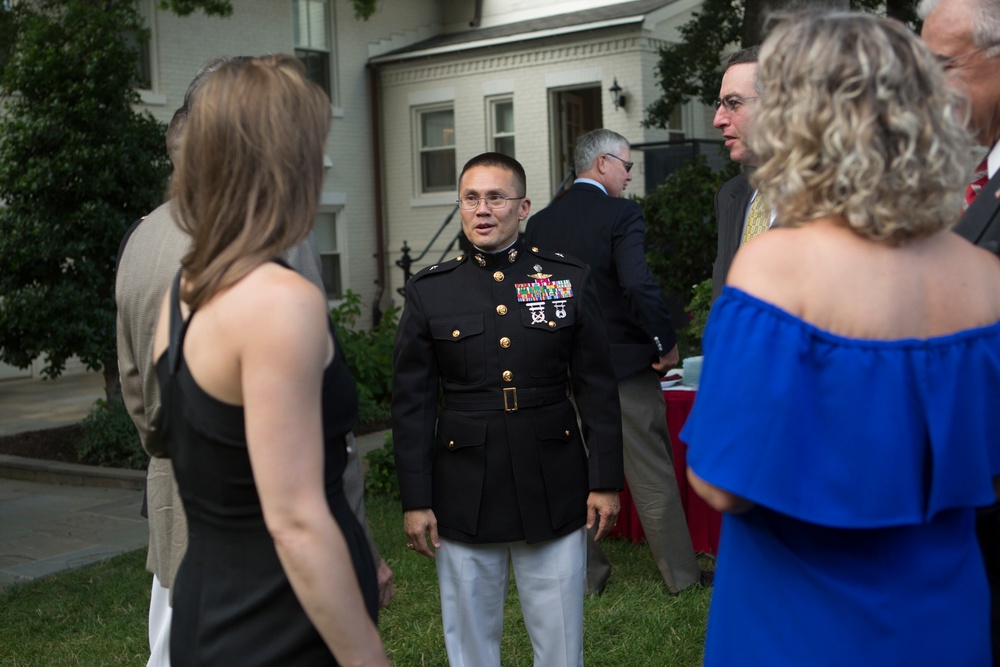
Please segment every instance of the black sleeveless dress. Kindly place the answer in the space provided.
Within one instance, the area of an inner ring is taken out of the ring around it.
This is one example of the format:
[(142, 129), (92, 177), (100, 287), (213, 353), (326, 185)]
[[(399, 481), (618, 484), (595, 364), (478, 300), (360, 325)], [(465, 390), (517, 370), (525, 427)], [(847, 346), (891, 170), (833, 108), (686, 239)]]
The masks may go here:
[[(200, 665), (280, 666), (336, 665), (335, 659), (305, 614), (287, 579), (264, 521), (247, 450), (243, 407), (224, 403), (205, 393), (194, 380), (183, 359), (182, 346), (187, 323), (182, 321), (179, 304), (179, 273), (171, 296), (170, 348), (156, 363), (163, 404), (163, 427), (188, 522), (188, 547), (173, 587), (173, 617), (170, 642), (171, 663), (177, 667)], [(326, 492), (330, 510), (344, 534), (367, 609), (373, 621), (377, 619), (377, 588), (374, 564), (362, 528), (351, 511), (343, 493), (342, 476), (346, 461), (345, 435), (353, 428), (357, 406), (356, 390), (338, 344), (334, 358), (324, 371), (322, 394)]]

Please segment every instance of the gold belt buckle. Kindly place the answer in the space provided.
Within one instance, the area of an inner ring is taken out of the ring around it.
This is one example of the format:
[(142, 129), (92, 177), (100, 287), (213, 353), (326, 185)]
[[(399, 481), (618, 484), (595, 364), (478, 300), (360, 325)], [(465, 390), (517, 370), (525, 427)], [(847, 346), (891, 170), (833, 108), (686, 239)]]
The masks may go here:
[(516, 388), (512, 387), (503, 389), (504, 407), (505, 412), (511, 413), (518, 411)]

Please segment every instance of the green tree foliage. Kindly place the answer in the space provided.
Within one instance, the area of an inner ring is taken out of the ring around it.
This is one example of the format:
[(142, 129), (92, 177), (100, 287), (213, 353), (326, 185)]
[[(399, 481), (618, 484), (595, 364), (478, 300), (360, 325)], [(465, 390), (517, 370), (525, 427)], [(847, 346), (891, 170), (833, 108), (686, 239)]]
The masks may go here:
[[(207, 15), (230, 16), (233, 9), (230, 0), (160, 0), (159, 4), (160, 8), (169, 10), (181, 16), (186, 16), (200, 9), (204, 10)], [(354, 8), (355, 18), (359, 20), (368, 20), (377, 10), (378, 0), (351, 0)]]
[(701, 345), (712, 304), (713, 280), (709, 278), (693, 286), (691, 299), (686, 308), (690, 318), (687, 332), (691, 353), (695, 355), (701, 354)]
[(682, 38), (681, 42), (661, 47), (656, 72), (658, 82), (663, 90), (661, 96), (646, 108), (645, 127), (666, 128), (674, 107), (693, 99), (707, 105), (711, 104), (718, 96), (722, 75), (722, 60), (728, 53), (736, 50), (735, 44), (745, 47), (760, 43), (768, 15), (807, 7), (814, 8), (824, 7), (867, 11), (893, 17), (915, 26), (917, 21), (915, 9), (918, 0), (826, 0), (814, 1), (792, 0), (705, 0), (700, 9), (689, 22), (679, 28)]
[(656, 77), (664, 93), (647, 108), (643, 125), (647, 127), (667, 128), (673, 108), (693, 98), (707, 105), (712, 103), (717, 96), (721, 79), (719, 60), (724, 47), (738, 41), (742, 24), (742, 13), (739, 0), (705, 0), (700, 12), (695, 13), (694, 19), (678, 28), (683, 38), (679, 43), (666, 45), (660, 48), (660, 58), (656, 67)]
[(204, 11), (206, 15), (215, 16), (227, 17), (231, 15), (233, 10), (231, 3), (227, 0), (160, 0), (158, 4), (160, 9), (168, 10), (180, 16), (187, 16), (200, 9)]
[(390, 420), (390, 413), (393, 345), (397, 328), (398, 309), (391, 307), (386, 311), (379, 323), (370, 329), (358, 329), (357, 325), (361, 315), (361, 296), (348, 289), (343, 302), (332, 313), (337, 339), (344, 352), (346, 361), (357, 386), (359, 401), (358, 431), (364, 431), (384, 426)]
[(1, 73), (9, 58), (12, 46), (15, 40), (16, 32), (15, 13), (5, 0), (0, 0), (0, 71)]
[(378, 0), (352, 0), (355, 13), (355, 18), (358, 20), (368, 20), (375, 12), (377, 10)]
[(684, 305), (690, 300), (692, 287), (710, 277), (717, 250), (717, 227), (714, 217), (713, 203), (715, 193), (724, 182), (738, 173), (738, 167), (732, 162), (723, 172), (713, 172), (703, 156), (697, 156), (668, 176), (665, 182), (640, 201), (646, 223), (646, 247), (648, 264), (666, 294)]
[(135, 112), (138, 55), (121, 35), (125, 30), (143, 31), (133, 0), (41, 0), (15, 4), (16, 41), (0, 78), (5, 114), (0, 117), (0, 293), (0, 361), (26, 368), (39, 354), (46, 356), (45, 376), (58, 377), (69, 357), (76, 354), (89, 369), (104, 368), (110, 398), (118, 385), (115, 358), (113, 285), (115, 254), (128, 224), (161, 203), (169, 164), (164, 146), (164, 127), (149, 114)]
[(398, 499), (399, 495), (398, 478), (396, 473), (392, 432), (387, 430), (384, 437), (383, 447), (379, 449), (374, 449), (365, 454), (365, 460), (368, 464), (368, 470), (365, 480), (365, 487), (369, 496), (386, 496)]

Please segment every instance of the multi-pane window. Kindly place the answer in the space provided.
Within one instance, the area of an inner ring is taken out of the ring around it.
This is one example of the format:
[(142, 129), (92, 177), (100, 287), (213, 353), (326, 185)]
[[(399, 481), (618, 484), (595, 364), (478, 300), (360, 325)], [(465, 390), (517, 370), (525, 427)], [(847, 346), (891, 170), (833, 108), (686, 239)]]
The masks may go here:
[(672, 110), (668, 120), (668, 125), (670, 132), (670, 140), (674, 141), (678, 140), (682, 140), (686, 137), (683, 131), (683, 118), (681, 105), (676, 105)]
[(308, 78), (320, 86), (329, 96), (331, 91), (330, 60), (330, 46), (328, 22), (329, 9), (327, 0), (293, 0), (293, 28), (296, 57), (302, 61), (305, 66)]
[(454, 109), (450, 107), (417, 111), (417, 123), (419, 131), (419, 155), (421, 192), (425, 193), (448, 192), (453, 191), (457, 186), (454, 119)]
[(515, 157), (514, 118), (512, 98), (489, 100), (489, 112), (491, 143), (491, 149), (496, 152)]
[(137, 13), (144, 30), (140, 32), (132, 29), (124, 30), (122, 36), (128, 46), (138, 52), (138, 58), (136, 64), (136, 79), (139, 89), (152, 90), (152, 68), (150, 39), (149, 4), (148, 0), (137, 0), (135, 4)]
[(338, 227), (336, 214), (331, 212), (319, 212), (316, 217), (314, 228), (314, 233), (321, 260), (322, 277), (328, 300), (338, 300), (343, 298), (344, 291), (340, 244), (338, 238)]

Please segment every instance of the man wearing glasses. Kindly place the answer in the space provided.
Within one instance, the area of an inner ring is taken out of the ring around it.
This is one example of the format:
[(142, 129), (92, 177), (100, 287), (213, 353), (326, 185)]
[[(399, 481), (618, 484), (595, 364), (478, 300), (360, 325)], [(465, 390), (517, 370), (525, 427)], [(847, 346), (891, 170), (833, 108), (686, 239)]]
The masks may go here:
[[(583, 607), (587, 529), (592, 526), (600, 539), (616, 522), (622, 485), (621, 419), (606, 335), (590, 269), (576, 259), (528, 247), (519, 236), (519, 224), (530, 212), (524, 170), (515, 159), (496, 153), (485, 153), (470, 160), (461, 171), (458, 192), (463, 232), (473, 247), (469, 254), (423, 269), (407, 282), (405, 305), (394, 346), (392, 415), (395, 454), (408, 548), (437, 562), (446, 648), (451, 667), (499, 667), (504, 603), (512, 564), (536, 665), (583, 666)], [(568, 393), (571, 387), (582, 428)]]
[[(970, 241), (1000, 256), (1000, 0), (922, 0), (917, 11), (924, 20), (921, 36), (947, 72), (947, 81), (963, 93), (969, 100), (968, 129), (988, 152), (976, 169), (966, 190), (965, 211), (953, 230)], [(994, 665), (1000, 667), (1000, 503), (977, 510), (976, 528), (990, 586), (991, 602), (991, 629)]]
[(738, 249), (752, 238), (768, 228), (771, 222), (770, 208), (749, 183), (748, 174), (759, 164), (748, 146), (749, 134), (752, 129), (752, 108), (757, 97), (756, 74), (759, 47), (754, 46), (734, 53), (728, 58), (720, 90), (720, 97), (715, 104), (716, 110), (713, 125), (721, 131), (731, 159), (744, 166), (744, 171), (724, 184), (715, 195), (715, 211), (718, 228), (717, 256), (713, 268), (713, 300), (721, 294), (729, 268)]
[[(665, 404), (658, 377), (679, 361), (675, 334), (668, 310), (645, 258), (645, 225), (639, 204), (623, 197), (633, 167), (628, 140), (611, 130), (597, 129), (578, 138), (574, 158), (578, 178), (565, 195), (529, 220), (525, 233), (529, 245), (565, 252), (591, 265), (608, 335), (622, 413), (625, 475), (654, 558), (669, 591), (676, 593), (702, 580), (685, 519), (673, 465), (669, 435), (665, 419)], [(588, 552), (588, 591), (600, 594), (610, 575), (610, 562), (592, 540)]]

